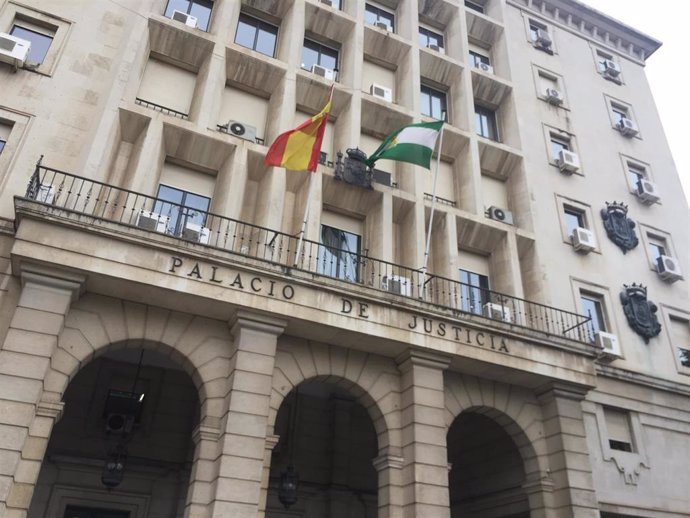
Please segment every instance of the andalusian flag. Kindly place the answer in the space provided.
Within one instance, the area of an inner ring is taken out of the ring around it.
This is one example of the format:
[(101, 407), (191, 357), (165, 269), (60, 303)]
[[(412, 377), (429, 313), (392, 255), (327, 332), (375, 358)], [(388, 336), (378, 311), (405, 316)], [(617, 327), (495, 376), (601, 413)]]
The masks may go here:
[(374, 163), (381, 158), (411, 163), (429, 169), (432, 155), (444, 121), (435, 121), (433, 122), (412, 124), (399, 129), (387, 137), (375, 152), (365, 161), (369, 167), (373, 167)]
[(269, 149), (264, 162), (267, 165), (282, 167), (292, 170), (306, 170), (314, 173), (318, 166), (322, 142), (330, 111), (333, 92), (333, 86), (331, 86), (327, 103), (320, 113), (312, 117), (294, 129), (279, 135)]

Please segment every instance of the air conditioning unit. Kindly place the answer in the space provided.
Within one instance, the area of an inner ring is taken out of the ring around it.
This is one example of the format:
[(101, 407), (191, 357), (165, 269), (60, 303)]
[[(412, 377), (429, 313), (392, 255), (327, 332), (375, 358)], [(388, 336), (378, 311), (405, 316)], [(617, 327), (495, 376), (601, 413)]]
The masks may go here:
[(580, 165), (579, 158), (577, 154), (571, 151), (562, 149), (560, 150), (558, 155), (557, 164), (561, 172), (569, 174), (576, 172), (580, 169)]
[(514, 223), (512, 212), (496, 206), (491, 206), (488, 210), (488, 214), (489, 218), (498, 221), (508, 224), (513, 225)]
[(171, 17), (174, 20), (183, 23), (187, 26), (193, 28), (197, 28), (198, 24), (198, 19), (194, 16), (190, 15), (178, 10), (174, 10)]
[(374, 26), (381, 29), (385, 30), (388, 32), (392, 32), (393, 30), (393, 28), (391, 26), (384, 22), (379, 21), (374, 23)]
[(23, 66), (26, 61), (31, 48), (31, 42), (5, 33), (0, 33), (0, 61), (19, 67)]
[(476, 64), (475, 68), (477, 68), (485, 72), (490, 74), (494, 74), (494, 70), (492, 66), (488, 64), (480, 62)]
[(228, 132), (233, 135), (251, 142), (256, 142), (256, 135), (257, 131), (255, 127), (238, 121), (230, 120), (226, 126)]
[(182, 234), (182, 238), (188, 240), (204, 244), (208, 244), (210, 236), (210, 229), (194, 223), (187, 222), (183, 230)]
[(391, 275), (389, 276), (384, 276), (381, 283), (382, 289), (397, 294), (405, 296), (411, 296), (412, 288), (411, 280), (409, 278), (396, 275)]
[(506, 322), (512, 322), (510, 308), (507, 307), (500, 304), (492, 303), (487, 303), (483, 305), (483, 312), (484, 316), (494, 319), (499, 320)]
[(563, 103), (563, 94), (558, 89), (552, 88), (547, 88), (545, 92), (545, 97), (547, 102), (554, 105), (559, 105)]
[(550, 49), (552, 45), (552, 38), (546, 30), (542, 29), (537, 29), (536, 34), (535, 44), (540, 48), (545, 49)]
[(637, 189), (636, 194), (643, 202), (647, 204), (651, 204), (659, 201), (660, 197), (656, 184), (648, 180), (644, 179), (640, 179), (637, 183)]
[(166, 231), (169, 218), (153, 212), (147, 211), (143, 211), (137, 216), (136, 226), (143, 229), (158, 232), (165, 233)]
[(370, 87), (370, 94), (376, 97), (383, 99), (388, 102), (392, 102), (392, 89), (376, 84), (372, 84)]
[(629, 137), (633, 137), (637, 135), (639, 131), (634, 121), (624, 116), (617, 124), (617, 128), (622, 135)]
[(595, 333), (595, 344), (600, 350), (598, 357), (599, 360), (609, 362), (622, 357), (620, 346), (617, 336), (613, 334), (600, 331)]
[(618, 78), (621, 71), (620, 66), (616, 62), (612, 60), (607, 59), (603, 61), (604, 70), (604, 74), (609, 77), (614, 78)]
[(596, 247), (596, 241), (593, 232), (585, 228), (577, 227), (572, 231), (571, 240), (572, 244), (575, 250), (580, 252), (587, 253), (595, 249)]
[(35, 200), (44, 203), (48, 204), (52, 204), (55, 200), (55, 190), (52, 185), (48, 185), (40, 184), (37, 191)]
[(439, 52), (441, 54), (445, 54), (445, 48), (438, 45), (432, 44), (430, 44), (426, 47), (428, 48), (435, 51)]
[(679, 264), (677, 260), (670, 256), (662, 255), (657, 258), (657, 271), (660, 277), (665, 281), (674, 282), (681, 279), (682, 276)]
[(316, 64), (313, 64), (311, 68), (311, 72), (326, 79), (330, 80), (334, 80), (335, 75), (334, 70), (329, 69)]

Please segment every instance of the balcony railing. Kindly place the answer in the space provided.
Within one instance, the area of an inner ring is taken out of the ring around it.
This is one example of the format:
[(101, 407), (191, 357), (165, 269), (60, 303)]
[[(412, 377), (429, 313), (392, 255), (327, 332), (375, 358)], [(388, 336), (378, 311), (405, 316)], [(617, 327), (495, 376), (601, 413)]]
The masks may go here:
[(159, 112), (186, 120), (189, 118), (188, 114), (157, 104), (153, 102), (142, 99), (137, 97), (135, 99), (135, 103), (144, 107), (152, 109)]
[(323, 278), (341, 280), (343, 290), (352, 285), (385, 292), (466, 315), (473, 315), (590, 344), (594, 335), (589, 317), (434, 275), (426, 274), (422, 271), (371, 257), (356, 250), (347, 250), (335, 243), (320, 243), (305, 239), (297, 258), (299, 236), (289, 234), (210, 213), (42, 166), (38, 164), (27, 189), (26, 198), (76, 213), (90, 215), (99, 219), (176, 237), (181, 240), (219, 249), (276, 265), (312, 273)]

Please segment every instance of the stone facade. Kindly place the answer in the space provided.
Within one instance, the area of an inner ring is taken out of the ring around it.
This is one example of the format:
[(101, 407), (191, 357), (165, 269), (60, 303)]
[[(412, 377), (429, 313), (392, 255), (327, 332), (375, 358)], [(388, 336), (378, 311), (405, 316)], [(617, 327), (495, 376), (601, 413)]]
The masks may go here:
[[(315, 518), (499, 518), (677, 518), (689, 515), (690, 398), (690, 292), (681, 272), (690, 272), (687, 207), (644, 74), (644, 62), (661, 43), (573, 0), (335, 0), (131, 0), (92, 2), (0, 0), (0, 33), (32, 34), (34, 51), (48, 50), (19, 67), (0, 62), (0, 480), (0, 516), (10, 518)], [(336, 179), (337, 152), (357, 147), (370, 154), (395, 128), (432, 117), (448, 117), (433, 174), (410, 164), (380, 161), (370, 189)], [(268, 143), (322, 108), (332, 79), (336, 79), (320, 168), (313, 174), (263, 166)], [(639, 244), (624, 251), (608, 238), (600, 210), (623, 203)], [(642, 283), (649, 304), (627, 308), (643, 324), (657, 318), (662, 332), (649, 338), (627, 323), (621, 291)], [(432, 229), (428, 271), (424, 271), (427, 228)], [(306, 205), (310, 208), (301, 246), (298, 241)], [(299, 481), (293, 494), (286, 483), (293, 472)]]

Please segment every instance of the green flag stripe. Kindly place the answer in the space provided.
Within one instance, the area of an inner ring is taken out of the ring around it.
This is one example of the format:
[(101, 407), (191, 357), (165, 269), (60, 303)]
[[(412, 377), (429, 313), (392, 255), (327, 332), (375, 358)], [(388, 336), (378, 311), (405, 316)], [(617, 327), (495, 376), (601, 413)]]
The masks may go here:
[(400, 143), (389, 149), (383, 150), (375, 159), (381, 159), (381, 158), (408, 162), (422, 167), (429, 168), (433, 150), (425, 146), (421, 146), (416, 144)]

